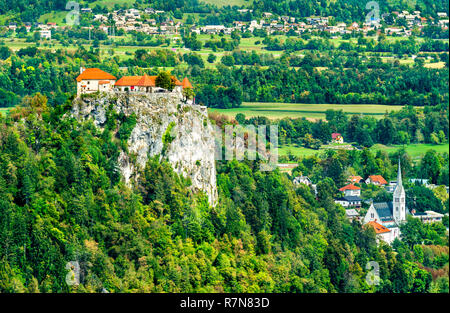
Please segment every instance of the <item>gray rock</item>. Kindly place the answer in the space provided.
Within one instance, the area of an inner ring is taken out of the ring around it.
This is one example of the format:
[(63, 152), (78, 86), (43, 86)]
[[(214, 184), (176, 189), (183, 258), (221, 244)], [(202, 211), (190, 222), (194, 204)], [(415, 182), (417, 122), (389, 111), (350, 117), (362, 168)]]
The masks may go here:
[[(180, 93), (172, 93), (135, 94), (127, 93), (112, 93), (74, 99), (72, 112), (73, 116), (80, 120), (91, 118), (96, 126), (102, 129), (106, 123), (108, 107), (112, 106), (113, 110), (128, 116), (135, 112), (137, 119), (136, 127), (132, 130), (128, 143), (128, 154), (121, 151), (118, 162), (121, 172), (126, 183), (130, 186), (138, 179), (137, 169), (143, 169), (149, 157), (159, 155), (161, 159), (166, 159), (177, 173), (191, 179), (193, 191), (204, 191), (208, 196), (210, 205), (214, 206), (218, 200), (217, 192), (214, 153), (215, 143), (213, 133), (213, 128), (209, 121), (206, 108), (184, 102)], [(163, 138), (170, 125), (172, 124), (170, 134), (171, 140), (166, 140), (165, 146)]]

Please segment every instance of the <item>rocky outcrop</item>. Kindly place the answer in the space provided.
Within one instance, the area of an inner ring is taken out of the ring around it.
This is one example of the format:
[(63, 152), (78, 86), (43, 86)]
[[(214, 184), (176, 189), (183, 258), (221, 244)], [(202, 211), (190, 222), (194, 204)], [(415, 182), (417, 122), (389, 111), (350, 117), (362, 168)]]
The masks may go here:
[(191, 179), (193, 191), (202, 190), (207, 194), (211, 205), (215, 205), (217, 198), (216, 173), (215, 169), (213, 128), (208, 119), (206, 108), (183, 101), (181, 93), (166, 93), (141, 94), (133, 93), (117, 93), (83, 96), (74, 100), (72, 114), (79, 119), (92, 118), (95, 125), (102, 129), (107, 121), (108, 110), (113, 110), (118, 114), (122, 113), (126, 116), (130, 116), (134, 113), (136, 117), (136, 124), (128, 140), (128, 153), (121, 152), (118, 160), (121, 172), (127, 184), (131, 185), (137, 177), (137, 169), (143, 169), (149, 157), (157, 155), (169, 161), (175, 172)]

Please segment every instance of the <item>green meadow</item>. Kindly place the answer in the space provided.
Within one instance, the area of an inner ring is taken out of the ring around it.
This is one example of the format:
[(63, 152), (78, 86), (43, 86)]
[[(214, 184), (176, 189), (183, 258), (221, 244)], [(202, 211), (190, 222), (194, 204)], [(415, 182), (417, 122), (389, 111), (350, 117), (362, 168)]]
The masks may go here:
[(296, 156), (308, 156), (317, 154), (321, 153), (321, 150), (316, 150), (303, 147), (295, 145), (280, 145), (278, 149), (278, 152), (279, 156), (285, 156), (289, 154)]
[(346, 105), (338, 104), (309, 104), (287, 103), (272, 103), (244, 102), (239, 108), (227, 109), (208, 109), (212, 112), (217, 112), (234, 118), (238, 113), (242, 113), (247, 117), (263, 116), (272, 119), (281, 119), (286, 117), (293, 118), (300, 118), (304, 117), (308, 119), (325, 119), (325, 112), (330, 109), (337, 110), (342, 110), (347, 114), (351, 115), (358, 114), (373, 116), (376, 118), (380, 118), (387, 112), (399, 110), (403, 107), (401, 106), (369, 105), (362, 105), (350, 104)]
[[(419, 159), (429, 150), (434, 150), (439, 153), (449, 153), (449, 144), (447, 143), (439, 145), (427, 144), (412, 144), (404, 146), (407, 153), (414, 159)], [(322, 146), (321, 150), (316, 150), (303, 147), (294, 144), (286, 145), (280, 145), (278, 150), (279, 156), (286, 156), (290, 154), (297, 157), (302, 156), (309, 156), (319, 154), (324, 150), (326, 150), (327, 146)], [(374, 152), (379, 150), (389, 152), (387, 153), (392, 153), (402, 148), (402, 145), (393, 145), (387, 146), (379, 144), (376, 144), (370, 148)]]
[[(449, 143), (439, 145), (427, 144), (414, 144), (404, 145), (406, 151), (411, 157), (415, 158), (419, 158), (425, 154), (429, 150), (434, 150), (439, 153), (443, 153), (445, 152), (449, 153)], [(379, 144), (376, 144), (370, 148), (374, 151), (380, 150), (385, 151), (389, 153), (394, 152), (399, 149), (403, 148), (403, 145), (397, 145), (387, 146)]]
[(202, 0), (200, 1), (209, 4), (211, 4), (215, 5), (219, 7), (228, 6), (247, 6), (253, 3), (253, 0)]

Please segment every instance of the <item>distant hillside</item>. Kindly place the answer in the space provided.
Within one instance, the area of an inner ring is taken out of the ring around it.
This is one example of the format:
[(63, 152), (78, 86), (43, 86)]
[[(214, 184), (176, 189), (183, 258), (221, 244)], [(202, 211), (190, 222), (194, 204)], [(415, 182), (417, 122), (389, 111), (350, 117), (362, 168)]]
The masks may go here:
[[(364, 19), (368, 11), (365, 8), (367, 1), (353, 0), (324, 0), (320, 1), (300, 0), (255, 0), (253, 8), (282, 15), (286, 15), (300, 17), (305, 17), (314, 15), (325, 16), (334, 16), (338, 20), (348, 20), (348, 19), (360, 21)], [(437, 12), (448, 12), (449, 8), (449, 4), (448, 0), (403, 0), (399, 1), (387, 0), (382, 1), (378, 1), (381, 13), (387, 13), (395, 11), (408, 10), (418, 10), (428, 15), (436, 15)]]
[[(324, 0), (320, 1), (300, 0), (155, 0), (149, 1), (137, 0), (91, 0), (89, 1), (78, 1), (81, 7), (89, 7), (100, 10), (104, 8), (113, 9), (136, 7), (143, 8), (149, 6), (169, 12), (179, 10), (184, 13), (202, 13), (207, 14), (215, 11), (215, 7), (226, 9), (229, 6), (247, 7), (254, 10), (255, 17), (261, 16), (261, 12), (270, 12), (280, 15), (287, 15), (297, 17), (305, 17), (314, 15), (333, 16), (338, 20), (351, 21), (349, 20), (362, 21), (368, 12), (365, 8), (366, 2), (358, 0)], [(55, 11), (61, 11), (66, 10), (66, 0), (9, 0), (0, 2), (0, 15), (8, 15), (8, 20), (23, 22), (36, 21), (41, 15)], [(382, 13), (405, 10), (420, 10), (426, 15), (435, 16), (437, 12), (449, 12), (449, 4), (447, 0), (404, 0), (400, 1), (387, 0), (379, 2)]]

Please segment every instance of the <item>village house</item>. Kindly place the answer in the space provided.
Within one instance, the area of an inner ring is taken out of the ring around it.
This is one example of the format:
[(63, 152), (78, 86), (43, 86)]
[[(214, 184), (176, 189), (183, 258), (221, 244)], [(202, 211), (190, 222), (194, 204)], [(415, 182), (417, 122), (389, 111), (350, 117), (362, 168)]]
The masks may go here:
[(340, 192), (344, 192), (344, 195), (347, 196), (356, 196), (360, 197), (361, 193), (361, 188), (356, 186), (353, 184), (349, 184), (339, 189)]
[(351, 221), (356, 220), (360, 220), (360, 215), (356, 209), (347, 209), (346, 211), (345, 209), (346, 215), (346, 217)]
[(364, 181), (364, 179), (360, 176), (350, 176), (348, 180), (349, 182), (354, 184), (355, 183), (363, 183)]
[(299, 176), (295, 177), (293, 181), (294, 185), (298, 185), (303, 184), (310, 186), (312, 184), (310, 179), (306, 176)]
[(50, 41), (51, 37), (51, 30), (41, 30), (39, 31), (40, 35), (40, 38), (43, 39), (49, 39)]
[(207, 25), (203, 27), (201, 27), (201, 31), (204, 33), (209, 34), (217, 34), (221, 32), (221, 31), (224, 32), (225, 30), (225, 26), (223, 25)]
[(343, 136), (339, 133), (332, 133), (332, 142), (335, 143), (342, 143), (340, 144), (344, 143), (344, 141)]
[(390, 181), (388, 185), (385, 186), (385, 190), (390, 193), (393, 193), (396, 187), (397, 183), (396, 181)]
[(417, 212), (414, 210), (413, 209), (411, 213), (412, 217), (420, 219), (423, 223), (430, 223), (437, 222), (441, 222), (444, 215), (430, 210), (428, 210), (424, 212)]
[(380, 224), (375, 221), (370, 221), (372, 222), (368, 222), (366, 227), (371, 227), (375, 230), (377, 242), (383, 241), (389, 244), (391, 244), (395, 239), (395, 237), (393, 237), (393, 232), (388, 228)]
[(365, 181), (366, 184), (371, 184), (379, 186), (383, 186), (387, 184), (387, 181), (380, 175), (370, 175)]
[(358, 196), (345, 196), (343, 197), (342, 197), (335, 199), (335, 203), (338, 204), (342, 205), (345, 208), (352, 207), (356, 208), (360, 208), (361, 207), (362, 199)]
[(76, 78), (77, 84), (77, 96), (82, 94), (86, 94), (96, 92), (107, 92), (111, 91), (116, 81), (116, 77), (104, 71), (97, 68), (92, 68), (84, 69), (82, 66), (80, 69), (80, 75)]

